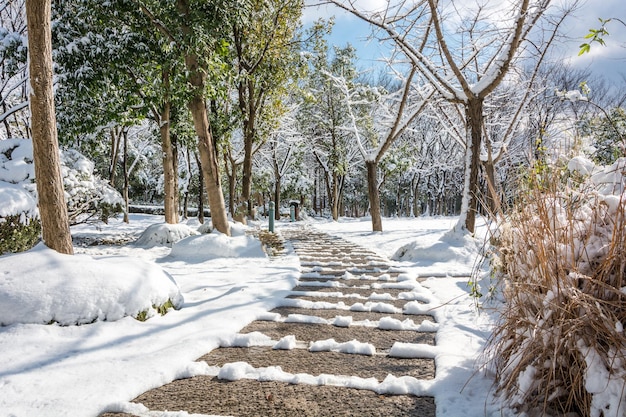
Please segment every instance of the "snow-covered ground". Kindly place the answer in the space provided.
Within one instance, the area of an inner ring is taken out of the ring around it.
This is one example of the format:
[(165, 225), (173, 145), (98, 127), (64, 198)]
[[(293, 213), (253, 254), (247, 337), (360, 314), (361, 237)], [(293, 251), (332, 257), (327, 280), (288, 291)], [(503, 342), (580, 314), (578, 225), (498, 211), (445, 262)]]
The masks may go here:
[[(289, 247), (286, 256), (270, 260), (263, 255), (256, 241), (235, 228), (237, 237), (229, 238), (216, 233), (197, 235), (192, 232), (172, 248), (144, 240), (142, 245), (76, 247), (79, 256), (65, 257), (40, 246), (22, 255), (0, 256), (0, 322), (6, 324), (0, 331), (0, 416), (95, 416), (104, 411), (130, 409), (129, 401), (143, 392), (176, 379), (201, 374), (214, 374), (229, 379), (235, 374), (256, 371), (225, 368), (217, 370), (194, 360), (218, 346), (242, 343), (234, 335), (244, 326), (278, 305), (297, 281), (300, 269), (298, 259)], [(436, 396), (438, 416), (512, 415), (491, 399), (492, 381), (480, 367), (480, 354), (493, 323), (493, 317), (485, 310), (476, 310), (474, 301), (468, 294), (467, 277), (474, 266), (480, 242), (448, 231), (456, 224), (457, 218), (384, 219), (385, 233), (372, 233), (370, 221), (343, 219), (339, 222), (312, 220), (306, 222), (306, 227), (315, 227), (372, 249), (387, 257), (396, 256), (409, 279), (425, 276), (425, 281), (414, 286), (437, 321), (437, 346), (427, 349), (422, 346), (393, 346), (398, 355), (426, 354), (436, 359), (436, 379), (428, 382), (393, 377), (369, 388), (388, 393), (408, 391)], [(129, 225), (115, 220), (106, 225), (74, 227), (73, 234), (86, 241), (101, 238), (135, 239), (152, 224), (163, 222), (161, 216), (133, 215)], [(168, 299), (180, 308), (161, 316), (141, 299), (157, 305)], [(319, 341), (317, 348), (352, 350), (352, 346), (337, 346)], [(126, 315), (135, 315), (143, 310), (151, 318), (142, 322)], [(129, 282), (145, 293), (138, 301), (132, 298), (135, 291)], [(292, 346), (296, 340), (284, 339), (277, 346)], [(277, 231), (294, 225), (278, 222)], [(402, 326), (406, 324), (384, 322), (379, 326)], [(179, 238), (187, 234), (183, 226), (177, 233)], [(68, 325), (72, 320), (91, 324)], [(141, 416), (141, 409), (134, 405), (133, 411)], [(107, 276), (127, 283), (107, 281)], [(167, 413), (169, 417), (187, 413)]]

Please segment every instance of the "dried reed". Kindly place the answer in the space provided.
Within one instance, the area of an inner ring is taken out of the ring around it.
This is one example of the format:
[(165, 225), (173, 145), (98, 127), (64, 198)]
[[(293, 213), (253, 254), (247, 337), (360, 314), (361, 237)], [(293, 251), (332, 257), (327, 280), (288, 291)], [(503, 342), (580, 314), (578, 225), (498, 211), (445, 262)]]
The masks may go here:
[(548, 178), (544, 175), (541, 181), (528, 181), (514, 211), (500, 229), (497, 242), (504, 288), (505, 307), (501, 320), (488, 344), (486, 351), (496, 373), (497, 392), (509, 406), (532, 415), (562, 415), (573, 413), (585, 417), (626, 416), (625, 392), (626, 374), (626, 340), (622, 326), (626, 321), (626, 204), (621, 194), (617, 204), (609, 204), (589, 181), (574, 181), (562, 172), (553, 172)]

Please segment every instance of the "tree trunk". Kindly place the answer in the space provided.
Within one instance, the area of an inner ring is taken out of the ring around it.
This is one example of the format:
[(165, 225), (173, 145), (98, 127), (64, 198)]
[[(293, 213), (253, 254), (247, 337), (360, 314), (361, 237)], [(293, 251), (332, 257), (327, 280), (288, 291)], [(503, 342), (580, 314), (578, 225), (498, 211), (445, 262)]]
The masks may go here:
[(313, 197), (313, 210), (315, 214), (319, 214), (318, 211), (318, 177), (317, 172), (314, 176)]
[(111, 144), (110, 158), (109, 173), (109, 184), (115, 189), (115, 181), (117, 161), (119, 157), (119, 148), (121, 140), (121, 131), (118, 126), (110, 130)]
[(188, 218), (189, 191), (191, 187), (192, 183), (192, 178), (191, 171), (192, 173), (191, 157), (189, 147), (185, 146), (186, 153), (186, 157), (188, 176), (183, 199), (183, 218), (186, 219)]
[(252, 153), (254, 134), (253, 128), (248, 129), (252, 132), (248, 132), (244, 138), (244, 156), (242, 174), (242, 192), (240, 202), (246, 204), (248, 216), (252, 216), (252, 212), (251, 208), (250, 199), (252, 183)]
[[(170, 124), (171, 118), (171, 105), (167, 97), (163, 103), (160, 116), (160, 131), (162, 151), (162, 160), (164, 176), (164, 200), (165, 222), (169, 224), (178, 224), (178, 203), (177, 176), (177, 166), (171, 134)], [(169, 85), (169, 74), (164, 70), (162, 75), (164, 87), (167, 89)]]
[(478, 211), (479, 182), (478, 180), (479, 174), (481, 145), (482, 139), (483, 109), (483, 99), (473, 98), (468, 101), (466, 108), (466, 113), (467, 123), (470, 134), (470, 145), (466, 151), (466, 180), (464, 194), (464, 198), (467, 203), (464, 209), (465, 221), (464, 226), (470, 233), (474, 233), (475, 229), (476, 216)]
[(280, 176), (277, 176), (275, 180), (274, 198), (275, 204), (275, 220), (280, 220), (280, 209), (281, 187), (281, 180)]
[(333, 173), (332, 178), (332, 182), (331, 186), (332, 186), (330, 198), (332, 199), (331, 204), (331, 214), (334, 221), (337, 221), (339, 216), (339, 192), (338, 175), (335, 173)]
[(34, 162), (43, 240), (46, 245), (55, 251), (66, 254), (73, 254), (72, 242), (62, 180), (54, 104), (51, 32), (51, 0), (27, 0), (26, 5), (30, 82), (31, 89), (30, 100)]
[(204, 215), (204, 176), (202, 166), (202, 164), (198, 155), (195, 151), (194, 156), (196, 160), (198, 167), (199, 175), (198, 198), (198, 214), (197, 212), (198, 221), (203, 225), (205, 220)]
[(366, 161), (368, 190), (370, 207), (370, 211), (372, 222), (372, 230), (378, 232), (383, 232), (380, 205), (380, 199), (378, 186), (377, 169), (377, 162), (373, 161)]
[(204, 87), (204, 81), (200, 75), (196, 57), (189, 54), (186, 58), (187, 67), (191, 73), (190, 80), (192, 84), (196, 89), (189, 103), (189, 107), (191, 111), (195, 129), (198, 139), (198, 147), (211, 213), (212, 226), (220, 232), (230, 236), (230, 226), (228, 222), (227, 214), (222, 190), (216, 150), (210, 130), (206, 105), (205, 101), (201, 93)]
[(234, 218), (236, 213), (236, 202), (235, 204), (236, 196), (236, 173), (237, 167), (232, 159), (230, 162), (230, 171), (228, 167), (229, 162), (226, 159), (226, 167), (228, 175), (228, 179), (229, 183), (228, 182), (229, 196), (229, 208), (231, 216)]
[[(206, 78), (206, 69), (201, 67), (198, 56), (189, 48), (185, 55), (185, 65), (188, 72), (188, 80), (192, 88), (191, 96), (188, 105), (191, 112), (195, 131), (198, 138), (198, 150), (206, 186), (213, 227), (220, 232), (230, 236), (230, 229), (221, 184), (217, 151), (210, 128), (206, 102), (204, 94)], [(192, 30), (187, 19), (190, 15), (190, 3), (185, 0), (177, 0), (177, 8), (182, 19), (181, 32), (190, 37)]]
[(123, 196), (125, 208), (124, 210), (123, 221), (128, 224), (129, 222), (129, 182), (128, 159), (128, 130), (124, 128), (123, 133), (123, 141), (124, 145), (123, 148), (124, 152), (123, 159), (123, 171), (124, 179)]

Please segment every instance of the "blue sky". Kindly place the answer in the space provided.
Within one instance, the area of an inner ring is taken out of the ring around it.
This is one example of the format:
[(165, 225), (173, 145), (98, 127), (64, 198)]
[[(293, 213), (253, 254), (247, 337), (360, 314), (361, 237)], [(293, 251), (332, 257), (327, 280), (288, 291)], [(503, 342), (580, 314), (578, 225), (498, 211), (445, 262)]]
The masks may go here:
[[(593, 45), (591, 52), (580, 57), (578, 55), (579, 47), (590, 28), (597, 28), (601, 25), (597, 18), (618, 18), (626, 23), (626, 3), (622, 0), (588, 0), (583, 2), (578, 11), (565, 22), (564, 33), (569, 39), (560, 44), (555, 54), (555, 59), (567, 61), (573, 66), (579, 68), (589, 68), (593, 74), (601, 75), (614, 82), (623, 83), (622, 76), (626, 78), (626, 27), (615, 21), (609, 23), (607, 27), (610, 34), (606, 39), (607, 46)], [(379, 45), (376, 40), (366, 40), (371, 31), (369, 26), (355, 17), (332, 5), (328, 5), (305, 9), (304, 24), (309, 23), (320, 17), (326, 17), (335, 16), (335, 26), (329, 43), (343, 46), (348, 42), (357, 47), (359, 58), (358, 66), (362, 69), (375, 65), (377, 59), (389, 49), (386, 45)], [(358, 7), (374, 7), (378, 3), (385, 3), (387, 0), (358, 0)], [(561, 4), (572, 0), (554, 0), (552, 4), (557, 7)], [(308, 4), (320, 3), (313, 0), (307, 0)]]

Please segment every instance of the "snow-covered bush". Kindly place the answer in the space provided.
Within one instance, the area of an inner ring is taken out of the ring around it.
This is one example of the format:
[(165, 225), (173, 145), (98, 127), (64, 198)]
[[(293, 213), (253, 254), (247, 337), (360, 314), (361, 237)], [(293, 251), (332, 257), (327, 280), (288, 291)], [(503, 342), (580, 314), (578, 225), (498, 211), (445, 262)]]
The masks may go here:
[(151, 248), (157, 246), (165, 246), (172, 247), (172, 245), (181, 240), (190, 236), (194, 236), (200, 233), (185, 224), (172, 224), (160, 223), (149, 226), (140, 236), (135, 243), (136, 246), (146, 248)]
[(626, 416), (626, 339), (623, 329), (626, 318), (626, 199), (625, 189), (626, 158), (619, 159), (612, 166), (600, 168), (584, 158), (576, 158), (569, 162), (567, 170), (542, 170), (530, 180), (528, 190), (522, 193), (515, 210), (501, 226), (497, 238), (500, 273), (505, 284), (502, 319), (488, 347), (488, 353), (492, 355), (499, 392), (509, 405), (531, 415), (561, 415), (569, 413), (593, 417)]
[(0, 202), (0, 254), (7, 252), (16, 252), (29, 249), (38, 241), (41, 230), (36, 202), (29, 190), (32, 189), (32, 181), (34, 177), (34, 169), (32, 163), (32, 146), (30, 141), (14, 139), (0, 140), (0, 193), (1, 197)]
[(94, 220), (101, 220), (106, 222), (109, 217), (121, 212), (124, 202), (120, 194), (105, 181), (94, 174), (94, 163), (76, 150), (68, 149), (61, 152), (61, 167), (70, 224), (74, 224)]

